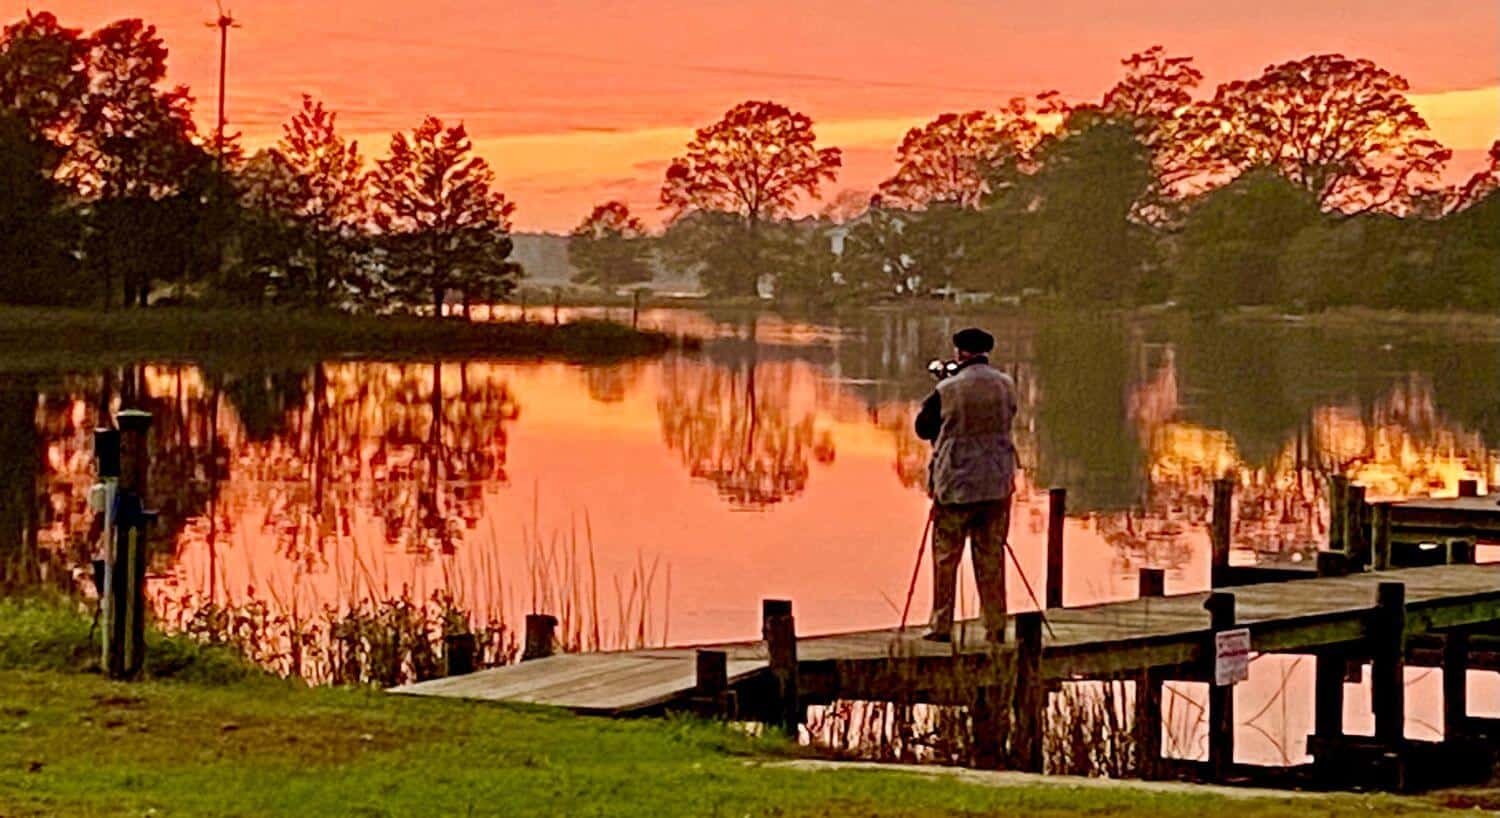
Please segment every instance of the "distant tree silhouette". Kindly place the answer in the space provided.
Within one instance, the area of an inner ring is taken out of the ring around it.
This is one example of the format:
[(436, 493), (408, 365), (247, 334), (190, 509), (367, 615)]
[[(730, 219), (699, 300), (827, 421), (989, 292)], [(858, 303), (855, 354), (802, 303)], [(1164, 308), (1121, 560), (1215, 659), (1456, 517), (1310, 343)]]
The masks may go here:
[[(989, 192), (998, 166), (1024, 157), (1041, 139), (1043, 131), (1024, 97), (1011, 100), (998, 116), (982, 110), (943, 114), (919, 128), (909, 129), (897, 150), (897, 169), (894, 175), (880, 185), (881, 197), (890, 204), (910, 208), (942, 203), (977, 208)], [(1039, 96), (1043, 104), (1038, 114), (1058, 113), (1063, 107), (1055, 92)]]
[(69, 255), (74, 224), (64, 207), (64, 191), (51, 177), (47, 146), (34, 139), (34, 134), (19, 117), (0, 110), (0, 264), (0, 303), (61, 304), (73, 300), (83, 288), (75, 271), (77, 266)]
[(1158, 123), (1187, 108), (1193, 101), (1192, 93), (1202, 81), (1204, 74), (1192, 65), (1193, 57), (1170, 57), (1163, 46), (1155, 45), (1145, 51), (1135, 53), (1121, 61), (1127, 75), (1104, 95), (1101, 108), (1110, 115), (1127, 118), (1147, 133), (1156, 133)]
[(954, 228), (957, 222), (952, 211), (957, 208), (956, 204), (932, 204), (925, 210), (909, 210), (878, 205), (870, 208), (862, 219), (851, 224), (844, 240), (839, 269), (847, 284), (857, 291), (880, 295), (919, 296), (952, 283), (964, 251), (963, 239)]
[(459, 291), (466, 309), (472, 299), (502, 298), (514, 288), (520, 267), (506, 260), (513, 248), (509, 233), (514, 204), (493, 188), (494, 174), (486, 160), (472, 155), (472, 144), (462, 124), (446, 127), (440, 119), (430, 116), (409, 135), (398, 132), (392, 136), (389, 157), (379, 160), (370, 176), (374, 221), (383, 232), (396, 287), (416, 304), (424, 295), (439, 317), (448, 292)]
[(640, 219), (631, 214), (627, 205), (619, 201), (610, 201), (595, 207), (587, 218), (572, 232), (568, 245), (569, 260), (579, 271), (573, 279), (578, 282), (597, 285), (609, 291), (624, 285), (648, 281), (653, 277), (649, 261), (650, 249), (644, 239), (646, 231)]
[(61, 162), (66, 133), (81, 114), (83, 99), (89, 88), (87, 69), (89, 44), (79, 29), (66, 28), (49, 12), (28, 12), (22, 19), (5, 27), (0, 39), (0, 108), (17, 118), (37, 140), (43, 140), (54, 149), (48, 159), (49, 173)]
[(1300, 231), (1317, 223), (1320, 217), (1317, 198), (1313, 193), (1268, 169), (1257, 169), (1204, 196), (1190, 211), (1179, 235), (1178, 265), (1184, 302), (1197, 309), (1210, 311), (1234, 305), (1284, 303), (1288, 286), (1280, 279), (1280, 262), (1285, 248)]
[(1452, 207), (1456, 210), (1461, 210), (1478, 202), (1500, 189), (1500, 139), (1490, 147), (1488, 154), (1488, 165), (1472, 176), (1469, 181), (1457, 190)]
[(350, 245), (366, 212), (364, 163), (356, 141), (346, 141), (336, 130), (336, 114), (304, 93), (301, 108), (283, 127), (283, 134), (276, 146), (257, 159), (253, 172), (247, 172), (247, 202), (290, 229), (282, 248), (294, 256), (283, 259), (284, 268), (305, 270), (305, 277), (294, 289), (318, 305), (352, 297)]
[(1315, 195), (1322, 207), (1346, 212), (1404, 208), (1414, 191), (1437, 174), (1452, 153), (1428, 135), (1428, 124), (1407, 97), (1408, 81), (1364, 59), (1353, 59), (1337, 54), (1321, 54), (1268, 67), (1258, 78), (1221, 84), (1212, 100), (1196, 104), (1184, 113), (1171, 141), (1167, 169), (1169, 188), (1184, 184), (1212, 186), (1252, 168), (1268, 167)]
[(705, 282), (712, 290), (733, 295), (755, 295), (759, 274), (760, 249), (756, 244), (761, 223), (789, 213), (800, 197), (818, 197), (822, 183), (834, 181), (842, 162), (839, 148), (818, 148), (811, 118), (772, 101), (746, 101), (729, 110), (717, 123), (699, 129), (687, 146), (685, 155), (675, 158), (667, 169), (660, 200), (679, 219), (695, 212), (730, 214), (733, 222), (709, 219), (701, 224), (732, 224), (742, 235), (732, 240), (744, 243), (743, 262), (731, 268), (709, 266), (705, 271)]

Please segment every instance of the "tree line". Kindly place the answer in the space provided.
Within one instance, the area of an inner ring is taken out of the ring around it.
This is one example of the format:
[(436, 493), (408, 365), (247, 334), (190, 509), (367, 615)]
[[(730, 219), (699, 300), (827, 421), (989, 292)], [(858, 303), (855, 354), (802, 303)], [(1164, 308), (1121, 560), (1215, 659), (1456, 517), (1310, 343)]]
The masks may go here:
[[(1438, 177), (1451, 156), (1410, 101), (1406, 80), (1369, 61), (1327, 53), (1268, 67), (1259, 77), (1222, 84), (1205, 97), (1194, 60), (1154, 47), (1123, 60), (1124, 75), (1098, 102), (1070, 103), (1053, 91), (1011, 100), (997, 109), (945, 113), (907, 133), (895, 150), (895, 171), (872, 192), (840, 194), (816, 216), (796, 216), (838, 179), (843, 154), (818, 143), (812, 118), (773, 101), (745, 101), (698, 131), (665, 171), (659, 200), (669, 219), (656, 235), (623, 202), (602, 202), (572, 233), (569, 252), (580, 282), (616, 289), (647, 282), (662, 265), (695, 272), (710, 294), (819, 304), (933, 297), (960, 291), (1123, 304), (1177, 301), (1204, 309), (1253, 304), (1500, 308), (1500, 142), (1490, 151), (1489, 166), (1464, 184), (1444, 186)], [(523, 272), (510, 258), (513, 208), (462, 127), (433, 117), (391, 137), (383, 155), (370, 161), (322, 103), (306, 96), (274, 146), (247, 157), (237, 134), (200, 134), (187, 87), (166, 85), (167, 48), (151, 24), (127, 18), (85, 34), (46, 12), (28, 13), (0, 34), (0, 301), (51, 304), (138, 305), (168, 297), (361, 309), (435, 311), (506, 298)]]
[(1068, 103), (1055, 91), (1012, 100), (997, 110), (945, 113), (907, 133), (896, 150), (896, 171), (870, 195), (843, 193), (815, 217), (793, 218), (794, 208), (818, 197), (842, 165), (837, 148), (818, 148), (811, 120), (774, 102), (746, 102), (699, 132), (667, 170), (660, 200), (671, 216), (661, 237), (649, 238), (619, 201), (598, 208), (574, 233), (574, 259), (583, 280), (617, 288), (649, 277), (645, 257), (695, 269), (709, 292), (734, 296), (774, 293), (778, 298), (814, 303), (927, 297), (964, 291), (1012, 296), (1032, 294), (1088, 303), (1142, 304), (1175, 301), (1203, 311), (1248, 304), (1500, 309), (1500, 141), (1490, 150), (1488, 165), (1464, 184), (1444, 185), (1440, 175), (1453, 153), (1435, 140), (1408, 96), (1408, 81), (1367, 60), (1327, 53), (1268, 67), (1258, 78), (1225, 83), (1204, 99), (1196, 95), (1204, 77), (1189, 57), (1173, 56), (1158, 46), (1123, 59), (1124, 76), (1095, 103)]
[(500, 299), (512, 290), (521, 271), (510, 259), (513, 204), (494, 188), (494, 172), (476, 155), (464, 127), (429, 117), (410, 131), (392, 135), (385, 155), (368, 164), (357, 143), (339, 134), (334, 113), (306, 95), (275, 146), (246, 157), (236, 134), (202, 135), (192, 119), (193, 98), (185, 86), (165, 86), (168, 51), (154, 27), (138, 19), (124, 19), (89, 33), (62, 25), (51, 12), (28, 13), (0, 35), (0, 203), (0, 300), (16, 303), (142, 306), (168, 287), (174, 296), (258, 303), (293, 303), (384, 311), (422, 309)]

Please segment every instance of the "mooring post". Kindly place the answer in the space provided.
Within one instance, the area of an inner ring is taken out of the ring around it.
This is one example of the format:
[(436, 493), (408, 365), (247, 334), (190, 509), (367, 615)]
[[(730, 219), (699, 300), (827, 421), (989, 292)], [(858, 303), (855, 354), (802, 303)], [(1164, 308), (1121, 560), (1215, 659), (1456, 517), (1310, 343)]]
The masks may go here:
[(1228, 478), (1220, 478), (1214, 481), (1211, 529), (1211, 587), (1223, 587), (1229, 585), (1229, 559), (1232, 534), (1232, 504), (1235, 487), (1234, 479)]
[(1479, 496), (1479, 482), (1475, 479), (1461, 479), (1458, 483), (1458, 496), (1461, 498), (1471, 498)]
[(472, 632), (445, 634), (444, 639), (445, 674), (450, 677), (470, 674), (474, 672), (476, 663), (477, 642)]
[(116, 424), (119, 430), (119, 483), (113, 509), (115, 532), (112, 560), (107, 567), (110, 598), (105, 603), (109, 629), (109, 652), (105, 664), (106, 673), (113, 678), (132, 678), (144, 665), (145, 639), (145, 574), (148, 551), (146, 544), (147, 527), (155, 515), (146, 508), (150, 464), (149, 431), (153, 421), (151, 413), (139, 410), (123, 410), (116, 415)]
[(773, 723), (795, 737), (802, 720), (802, 712), (800, 707), (797, 639), (791, 601), (767, 599), (762, 602), (763, 636), (767, 646), (770, 669), (774, 682), (776, 698), (770, 709)]
[(1153, 778), (1158, 775), (1161, 758), (1162, 720), (1162, 696), (1163, 680), (1160, 670), (1153, 668), (1147, 668), (1141, 671), (1135, 682), (1135, 693), (1133, 726), (1137, 753), (1137, 774), (1142, 778)]
[(1473, 540), (1463, 539), (1452, 539), (1447, 542), (1447, 563), (1455, 565), (1472, 565), (1475, 561), (1475, 546)]
[(1371, 527), (1372, 569), (1378, 571), (1384, 571), (1391, 569), (1391, 540), (1390, 507), (1388, 503), (1378, 503), (1373, 506)]
[(561, 288), (554, 288), (553, 313), (553, 326), (560, 325)]
[(1372, 564), (1371, 533), (1369, 529), (1369, 511), (1365, 501), (1366, 487), (1359, 485), (1350, 485), (1347, 490), (1346, 521), (1344, 527), (1350, 570), (1355, 573), (1368, 570)]
[(1064, 573), (1064, 532), (1066, 513), (1066, 488), (1057, 487), (1048, 490), (1049, 509), (1046, 558), (1047, 556), (1045, 601), (1046, 607), (1050, 609), (1063, 607)]
[(1043, 749), (1046, 691), (1042, 670), (1042, 642), (1044, 621), (1042, 612), (1031, 611), (1018, 614), (1016, 618), (1017, 647), (1015, 657), (1016, 664), (1012, 742), (1013, 762), (1015, 769), (1030, 772), (1043, 772), (1044, 762)]
[(1373, 621), (1371, 653), (1373, 660), (1371, 687), (1376, 739), (1391, 748), (1399, 747), (1404, 737), (1405, 684), (1404, 680), (1406, 636), (1406, 596), (1404, 583), (1388, 581), (1379, 583)]
[(694, 698), (701, 716), (713, 718), (734, 718), (733, 692), (729, 690), (727, 665), (728, 657), (727, 651), (700, 649), (696, 653)]
[[(1208, 759), (1211, 777), (1216, 781), (1227, 781), (1234, 757), (1234, 725), (1233, 720), (1234, 684), (1218, 685), (1210, 677), (1208, 725)], [(1215, 592), (1210, 594), (1204, 606), (1209, 611), (1211, 624), (1206, 648), (1209, 676), (1213, 675), (1217, 652), (1216, 633), (1234, 628), (1236, 622), (1235, 597), (1233, 593)]]
[(970, 706), (971, 729), (973, 736), (973, 763), (977, 769), (1000, 769), (1003, 765), (1004, 739), (1007, 731), (1009, 702), (1005, 701), (1002, 687), (994, 685), (979, 685), (974, 690), (974, 699)]
[(638, 328), (639, 318), (642, 296), (642, 289), (638, 288), (632, 291), (632, 329)]
[(556, 617), (548, 614), (532, 613), (525, 616), (525, 642), (521, 661), (550, 657), (555, 654), (555, 631), (558, 621)]
[(1329, 534), (1328, 551), (1341, 552), (1346, 550), (1345, 526), (1348, 488), (1349, 484), (1348, 478), (1343, 475), (1332, 475), (1329, 479)]
[(1160, 568), (1141, 568), (1138, 576), (1139, 590), (1139, 598), (1156, 598), (1165, 596), (1165, 570)]
[(1467, 734), (1467, 705), (1468, 693), (1467, 678), (1469, 641), (1467, 631), (1451, 631), (1445, 635), (1444, 642), (1442, 673), (1444, 718), (1443, 725), (1444, 741), (1450, 741)]
[(1320, 745), (1330, 747), (1343, 737), (1344, 687), (1347, 669), (1347, 657), (1341, 649), (1328, 648), (1319, 651), (1315, 656), (1314, 705), (1314, 734)]

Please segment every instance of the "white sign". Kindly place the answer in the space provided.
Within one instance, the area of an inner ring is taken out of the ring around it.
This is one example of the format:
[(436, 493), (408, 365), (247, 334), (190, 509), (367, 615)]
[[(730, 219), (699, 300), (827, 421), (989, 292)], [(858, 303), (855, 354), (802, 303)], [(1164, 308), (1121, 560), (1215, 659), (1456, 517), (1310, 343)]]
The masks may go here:
[(1215, 686), (1228, 686), (1248, 679), (1251, 648), (1250, 631), (1245, 628), (1239, 628), (1215, 633), (1215, 649), (1214, 682)]

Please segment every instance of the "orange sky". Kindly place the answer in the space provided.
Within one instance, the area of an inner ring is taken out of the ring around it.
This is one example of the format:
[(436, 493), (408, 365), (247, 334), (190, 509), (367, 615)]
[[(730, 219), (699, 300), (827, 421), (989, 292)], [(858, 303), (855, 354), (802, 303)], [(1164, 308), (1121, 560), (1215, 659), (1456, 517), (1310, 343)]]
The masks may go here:
[[(244, 24), (231, 38), (229, 118), (252, 148), (271, 142), (305, 90), (324, 99), (371, 153), (382, 154), (391, 129), (413, 126), (425, 112), (466, 121), (483, 154), (496, 166), (502, 188), (516, 203), (519, 229), (569, 230), (597, 201), (618, 197), (652, 217), (662, 169), (692, 130), (745, 98), (775, 98), (812, 114), (822, 139), (847, 149), (841, 187), (869, 189), (888, 173), (895, 143), (905, 129), (945, 110), (994, 106), (1012, 96), (1055, 87), (1071, 99), (1096, 99), (1119, 75), (1118, 57), (1156, 43), (1197, 56), (1210, 84), (1255, 73), (1267, 63), (1327, 50), (1368, 57), (1410, 78), (1437, 136), (1459, 152), (1455, 171), (1469, 169), (1500, 132), (1500, 9), (1485, 0), (1273, 0), (1233, 4), (1194, 0), (1057, 0), (1043, 4), (950, 0), (898, 3), (879, 0), (696, 0), (477, 2), (473, 0), (240, 0), (229, 7)], [(157, 24), (169, 43), (175, 78), (195, 88), (202, 118), (211, 116), (215, 100), (216, 33), (203, 25), (216, 14), (210, 0), (0, 0), (0, 18), (15, 19), (28, 7), (51, 9), (71, 25), (92, 27), (122, 16), (142, 16)]]

